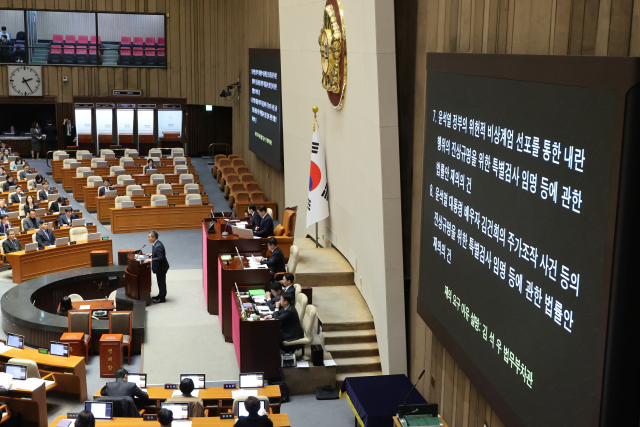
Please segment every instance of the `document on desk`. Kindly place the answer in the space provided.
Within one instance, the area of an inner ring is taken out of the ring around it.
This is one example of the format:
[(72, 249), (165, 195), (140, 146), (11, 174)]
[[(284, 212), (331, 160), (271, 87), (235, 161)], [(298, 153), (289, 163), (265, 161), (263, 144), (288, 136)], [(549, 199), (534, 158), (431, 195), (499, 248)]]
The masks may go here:
[(7, 346), (0, 344), (0, 354), (2, 354), (12, 349), (14, 347)]
[(328, 367), (331, 366), (337, 366), (337, 363), (332, 359), (326, 359), (328, 360), (323, 360), (324, 364), (324, 366)]
[(79, 309), (82, 310), (88, 310), (92, 307), (89, 305), (80, 305)]
[[(184, 397), (181, 391), (179, 390), (174, 390), (172, 396), (173, 397)], [(201, 390), (193, 390), (191, 394), (192, 397), (198, 397), (199, 391)]]
[(23, 381), (19, 380), (14, 380), (11, 387), (12, 390), (19, 389), (32, 391), (41, 386), (44, 382), (43, 380), (36, 378), (29, 378)]
[(299, 368), (309, 368), (309, 362), (307, 361), (302, 360), (298, 360), (296, 364), (296, 367)]
[(6, 389), (10, 389), (11, 383), (13, 380), (13, 376), (10, 374), (4, 373), (0, 373), (0, 386), (4, 387)]
[(180, 420), (173, 420), (171, 424), (172, 427), (192, 427), (192, 421)]
[(238, 397), (249, 396), (257, 396), (259, 391), (255, 390), (239, 389), (237, 390), (233, 390), (232, 392), (232, 396), (234, 399)]

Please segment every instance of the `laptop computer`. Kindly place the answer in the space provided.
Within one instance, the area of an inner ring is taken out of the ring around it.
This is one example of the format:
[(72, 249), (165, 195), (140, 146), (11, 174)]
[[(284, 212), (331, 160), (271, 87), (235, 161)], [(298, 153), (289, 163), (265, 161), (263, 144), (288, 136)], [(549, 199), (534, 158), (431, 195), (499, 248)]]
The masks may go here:
[(67, 237), (63, 237), (61, 238), (56, 238), (55, 242), (55, 246), (63, 246), (68, 245), (69, 241), (69, 238)]
[(43, 189), (43, 185), (41, 184), (36, 184), (36, 190), (39, 191)]
[(199, 198), (192, 198), (188, 200), (188, 205), (202, 205), (202, 199), (198, 197)]
[(23, 381), (27, 379), (27, 366), (25, 365), (15, 365), (7, 364), (5, 369), (6, 373), (11, 375), (12, 376), (14, 380), (23, 380)]
[(243, 373), (239, 374), (239, 389), (250, 388), (264, 388), (264, 372), (256, 372), (254, 373)]
[(164, 177), (154, 177), (152, 180), (151, 184), (158, 185), (156, 184), (161, 184), (165, 182)]
[(85, 402), (85, 410), (91, 412), (96, 420), (113, 420), (113, 402)]
[(16, 160), (18, 156), (10, 155), (9, 154), (8, 159), (9, 163)]
[(48, 194), (47, 196), (47, 200), (50, 201), (55, 201), (62, 195), (58, 194)]
[(88, 170), (90, 171), (83, 171), (82, 173), (83, 177), (87, 177), (92, 176), (94, 175), (94, 171)]
[(181, 374), (180, 377), (180, 382), (184, 379), (189, 378), (193, 380), (195, 390), (196, 389), (205, 389), (205, 374)]
[(123, 179), (122, 181), (122, 185), (135, 185), (136, 181), (134, 180), (136, 179), (130, 178), (126, 179)]
[(36, 251), (38, 248), (38, 243), (29, 243), (25, 245), (25, 252), (27, 252)]
[(175, 169), (175, 173), (179, 174), (188, 173), (188, 168), (185, 166), (180, 166)]
[(199, 193), (200, 189), (195, 187), (191, 188), (187, 188), (187, 194), (195, 194)]
[(22, 349), (24, 348), (24, 336), (16, 334), (11, 333), (7, 333), (7, 345), (15, 348)]
[[(243, 416), (248, 418), (249, 414), (245, 407), (245, 403), (244, 401), (240, 401), (239, 403), (238, 401), (238, 416)], [(260, 401), (260, 410), (265, 410), (267, 413), (268, 411), (265, 407), (265, 401)]]
[(97, 233), (89, 233), (87, 237), (87, 241), (100, 240), (101, 238), (101, 233), (99, 232), (95, 232)]
[(144, 389), (147, 387), (147, 374), (141, 373), (129, 373), (127, 376), (127, 382), (130, 382), (136, 384), (139, 388)]
[(90, 153), (83, 153), (82, 152), (81, 157), (82, 160), (86, 159), (90, 159), (94, 156)]
[(158, 207), (162, 206), (166, 206), (168, 205), (168, 201), (167, 199), (163, 199), (161, 200), (155, 200), (155, 206)]
[(157, 173), (157, 169), (146, 168), (145, 170), (145, 174), (152, 174)]
[(122, 204), (122, 208), (133, 208), (135, 206), (134, 201), (122, 201), (121, 204)]
[(174, 421), (178, 421), (189, 420), (190, 416), (189, 411), (189, 403), (172, 403), (163, 402), (161, 405), (161, 409), (167, 409), (172, 412), (173, 418)]
[(86, 220), (85, 218), (81, 218), (79, 219), (73, 219), (72, 222), (72, 226), (75, 227), (85, 226), (86, 222)]
[(19, 211), (16, 211), (12, 212), (8, 212), (7, 216), (8, 216), (9, 219), (14, 219), (19, 218)]
[(194, 181), (192, 177), (183, 177), (181, 181), (182, 184), (193, 183)]
[(59, 161), (60, 160), (68, 159), (69, 158), (69, 154), (67, 153), (62, 153), (58, 154)]
[(50, 354), (52, 355), (64, 357), (69, 357), (69, 345), (68, 343), (64, 343), (52, 341), (50, 343)]
[(69, 162), (69, 167), (72, 168), (77, 168), (81, 166), (81, 162), (77, 161)]
[(126, 174), (126, 170), (122, 169), (116, 169), (118, 170), (114, 170), (113, 175), (117, 176), (120, 175)]
[(134, 160), (132, 159), (126, 159), (121, 161), (121, 166), (133, 166), (134, 164)]
[(37, 174), (31, 173), (32, 174), (27, 174), (26, 177), (27, 180), (31, 180), (36, 178)]
[(96, 167), (106, 167), (108, 164), (108, 162), (103, 160), (99, 161), (96, 161), (95, 164)]
[(159, 190), (159, 194), (172, 194), (172, 188), (160, 188)]
[(116, 197), (117, 195), (117, 191), (115, 190), (106, 190), (104, 194), (105, 197)]
[(37, 208), (39, 209), (35, 209), (35, 212), (37, 217), (44, 216), (46, 211), (46, 209), (44, 208)]
[(14, 231), (16, 235), (17, 236), (20, 232), (20, 227), (13, 227), (9, 229), (9, 233), (10, 231)]
[(140, 196), (144, 195), (144, 190), (142, 189), (135, 189), (131, 190), (131, 195), (134, 196)]
[(186, 159), (174, 159), (174, 165), (186, 165)]
[(103, 156), (103, 158), (107, 159), (110, 158), (115, 158), (115, 153), (104, 153)]

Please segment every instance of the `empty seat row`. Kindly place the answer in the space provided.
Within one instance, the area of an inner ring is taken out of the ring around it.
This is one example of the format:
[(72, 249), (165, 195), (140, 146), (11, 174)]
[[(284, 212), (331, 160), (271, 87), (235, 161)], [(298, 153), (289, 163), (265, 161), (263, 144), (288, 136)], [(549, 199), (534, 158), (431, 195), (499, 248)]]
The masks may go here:
[(131, 37), (121, 37), (119, 60), (118, 63), (122, 65), (166, 65), (165, 38), (159, 38), (157, 43), (155, 37), (133, 37), (133, 43)]
[(62, 48), (51, 48), (49, 59), (49, 63), (56, 64), (98, 64), (101, 57), (100, 54), (99, 49), (93, 48), (88, 49), (86, 48), (75, 48), (66, 46)]
[(121, 37), (121, 42), (120, 44), (122, 48), (140, 48), (147, 47), (156, 48), (165, 47), (165, 38), (161, 37), (158, 38), (157, 45), (155, 37)]
[(92, 46), (103, 47), (100, 36), (91, 36), (81, 35), (77, 36), (77, 43), (75, 35), (68, 35), (64, 36), (60, 35), (53, 35), (51, 46), (54, 47), (69, 46), (88, 47)]

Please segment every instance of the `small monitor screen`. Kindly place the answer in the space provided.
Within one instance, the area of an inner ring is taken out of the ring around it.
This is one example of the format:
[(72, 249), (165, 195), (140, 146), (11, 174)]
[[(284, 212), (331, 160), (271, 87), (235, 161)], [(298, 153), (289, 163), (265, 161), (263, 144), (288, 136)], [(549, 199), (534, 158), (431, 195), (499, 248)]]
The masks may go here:
[(181, 381), (186, 378), (191, 378), (194, 384), (194, 388), (197, 389), (205, 389), (205, 375), (203, 374), (181, 374), (180, 379)]
[(25, 365), (11, 365), (7, 364), (6, 367), (6, 373), (11, 375), (12, 376), (14, 380), (26, 380), (27, 376), (27, 366)]
[[(238, 402), (238, 416), (249, 416), (249, 414), (245, 407), (245, 403), (243, 402)], [(260, 414), (261, 410), (265, 409), (265, 403), (264, 401), (260, 401), (260, 408), (259, 412)]]
[(264, 387), (264, 373), (247, 373), (245, 374), (240, 374), (239, 379), (239, 388), (243, 389), (244, 388), (260, 388)]
[(21, 349), (25, 348), (24, 347), (24, 337), (20, 335), (14, 334), (7, 334), (7, 345), (13, 347)]
[(53, 342), (50, 342), (50, 354), (53, 355), (65, 357), (69, 357), (69, 344), (56, 342), (51, 341)]
[(127, 376), (127, 381), (133, 383), (135, 383), (140, 389), (146, 388), (147, 374), (137, 374), (129, 373)]
[(85, 410), (90, 411), (93, 415), (96, 420), (112, 420), (112, 408), (113, 404), (110, 402), (85, 402)]
[(175, 420), (184, 420), (189, 419), (189, 403), (162, 403), (161, 406), (162, 409), (167, 409), (172, 412), (173, 418)]

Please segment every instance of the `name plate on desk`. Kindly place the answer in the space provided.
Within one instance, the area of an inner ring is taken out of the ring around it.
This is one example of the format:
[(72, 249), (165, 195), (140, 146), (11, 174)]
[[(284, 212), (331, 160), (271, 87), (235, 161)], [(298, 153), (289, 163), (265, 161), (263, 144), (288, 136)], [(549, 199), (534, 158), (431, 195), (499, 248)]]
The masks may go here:
[(234, 383), (230, 383), (228, 384), (224, 384), (223, 387), (225, 389), (236, 389), (236, 384)]
[(143, 421), (156, 421), (157, 419), (157, 415), (155, 414), (144, 414), (143, 417)]
[(232, 413), (224, 413), (220, 415), (220, 419), (223, 420), (230, 419), (234, 419), (234, 414)]
[(79, 414), (80, 413), (69, 412), (71, 413), (67, 413), (67, 418), (70, 419), (74, 419), (78, 418)]
[(173, 390), (178, 389), (178, 384), (165, 384), (164, 386), (164, 390), (165, 389)]

